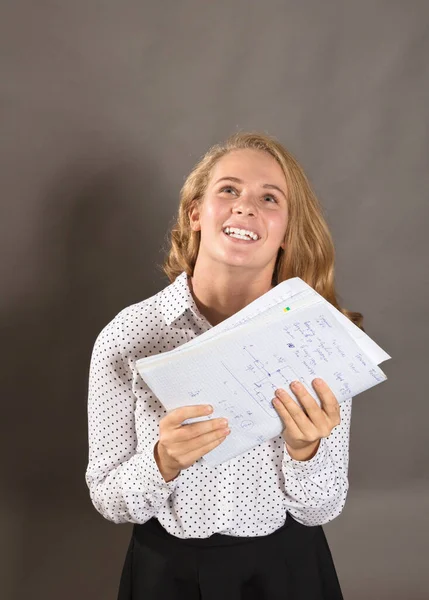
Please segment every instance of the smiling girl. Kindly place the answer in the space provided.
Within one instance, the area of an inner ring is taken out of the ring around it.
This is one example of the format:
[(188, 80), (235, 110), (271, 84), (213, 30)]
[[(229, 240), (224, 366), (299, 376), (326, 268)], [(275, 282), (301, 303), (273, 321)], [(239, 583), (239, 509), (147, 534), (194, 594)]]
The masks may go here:
[(167, 412), (138, 374), (135, 361), (148, 355), (171, 350), (225, 320), (287, 278), (300, 277), (360, 327), (363, 315), (339, 308), (334, 287), (334, 247), (322, 210), (299, 164), (275, 138), (255, 133), (236, 133), (223, 144), (212, 147), (196, 165), (182, 187), (177, 221), (171, 232), (171, 244), (163, 268), (171, 283), (152, 297), (123, 309), (98, 335), (91, 358), (88, 407), (89, 425), (89, 461), (86, 477), (94, 507), (107, 519), (116, 523), (134, 523), (133, 531), (122, 572), (118, 600), (335, 600), (343, 598), (323, 525), (341, 514), (347, 497), (351, 397), (340, 404), (324, 381), (312, 381), (321, 406), (304, 390), (291, 386), (300, 404), (293, 400), (289, 390), (280, 390), (276, 407), (285, 427), (280, 435), (217, 467), (209, 467), (202, 457), (225, 440), (229, 432), (225, 419), (210, 419), (183, 425), (186, 419), (209, 414), (210, 407), (186, 406)]

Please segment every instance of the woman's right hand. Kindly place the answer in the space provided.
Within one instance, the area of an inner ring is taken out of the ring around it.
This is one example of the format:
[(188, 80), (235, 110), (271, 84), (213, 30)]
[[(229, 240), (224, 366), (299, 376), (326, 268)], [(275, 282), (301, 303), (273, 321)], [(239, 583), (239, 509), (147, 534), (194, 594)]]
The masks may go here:
[(194, 405), (177, 408), (171, 411), (161, 419), (159, 427), (159, 438), (154, 450), (155, 459), (162, 476), (167, 482), (177, 477), (181, 470), (189, 467), (204, 455), (222, 443), (229, 433), (228, 420), (220, 418), (206, 420), (189, 424), (181, 424), (185, 419), (206, 416), (213, 411), (206, 406)]

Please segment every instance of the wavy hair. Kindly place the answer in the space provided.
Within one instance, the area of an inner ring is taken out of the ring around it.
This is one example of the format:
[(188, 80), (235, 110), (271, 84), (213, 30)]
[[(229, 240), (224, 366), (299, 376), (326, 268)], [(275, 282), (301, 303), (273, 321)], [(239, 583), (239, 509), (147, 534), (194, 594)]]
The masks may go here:
[(297, 275), (354, 323), (363, 330), (363, 314), (339, 307), (334, 279), (335, 251), (333, 241), (320, 204), (302, 168), (297, 161), (283, 145), (273, 137), (256, 132), (237, 132), (229, 137), (223, 144), (216, 144), (209, 149), (193, 168), (184, 183), (180, 193), (180, 203), (175, 221), (167, 234), (167, 243), (169, 247), (163, 247), (166, 257), (161, 268), (171, 282), (184, 271), (192, 277), (199, 249), (201, 231), (191, 230), (189, 215), (194, 205), (202, 203), (213, 168), (219, 159), (234, 150), (253, 149), (267, 152), (280, 164), (286, 180), (288, 200), (288, 223), (285, 235), (285, 250), (279, 248), (272, 278), (272, 286)]

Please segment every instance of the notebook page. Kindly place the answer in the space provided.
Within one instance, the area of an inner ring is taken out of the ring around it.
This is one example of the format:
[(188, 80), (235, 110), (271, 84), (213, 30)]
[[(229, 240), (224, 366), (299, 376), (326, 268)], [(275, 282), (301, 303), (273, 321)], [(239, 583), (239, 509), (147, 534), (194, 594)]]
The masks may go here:
[(272, 314), (277, 314), (279, 310), (288, 309), (288, 314), (297, 310), (320, 302), (318, 296), (312, 293), (312, 289), (295, 294), (287, 300), (287, 308), (284, 301), (279, 304), (272, 305), (263, 311), (259, 310), (255, 311), (250, 319), (242, 318), (236, 323), (231, 321), (230, 326), (222, 331), (215, 332), (215, 326), (211, 329), (190, 341), (170, 351), (137, 360), (136, 365), (141, 372), (150, 365), (160, 365), (169, 361), (171, 357), (179, 353), (184, 354), (194, 349), (196, 346), (201, 347), (206, 343), (210, 343), (215, 339), (221, 339), (227, 333), (234, 332), (235, 335), (240, 327), (240, 332), (251, 326), (262, 326)]
[(388, 378), (371, 359), (364, 355), (353, 337), (340, 325), (323, 301), (314, 305), (299, 309), (292, 315), (279, 311), (274, 319), (273, 312), (263, 327), (257, 327), (257, 318), (236, 331), (230, 330), (200, 346), (191, 347), (184, 353), (172, 354), (169, 360), (160, 364), (145, 364), (140, 374), (168, 411), (183, 405), (210, 403), (214, 409), (212, 415), (186, 421), (190, 422), (219, 417), (228, 417), (231, 433), (221, 445), (202, 457), (211, 467), (222, 463), (281, 433), (283, 425), (271, 402), (277, 387), (284, 388), (296, 400), (288, 385), (295, 379), (300, 380), (318, 404), (319, 400), (310, 383), (317, 375), (326, 381), (340, 402), (347, 398), (353, 397)]
[(292, 311), (297, 308), (318, 301), (323, 302), (334, 316), (355, 340), (361, 348), (362, 352), (377, 364), (391, 358), (385, 351), (373, 341), (370, 337), (327, 301), (310, 286), (297, 276), (282, 282), (232, 316), (190, 341), (171, 351), (141, 359), (136, 363), (138, 368), (140, 360), (147, 363), (162, 361), (174, 353), (186, 351), (192, 346), (201, 344), (225, 332), (247, 323), (252, 319), (256, 321), (263, 313), (280, 305)]

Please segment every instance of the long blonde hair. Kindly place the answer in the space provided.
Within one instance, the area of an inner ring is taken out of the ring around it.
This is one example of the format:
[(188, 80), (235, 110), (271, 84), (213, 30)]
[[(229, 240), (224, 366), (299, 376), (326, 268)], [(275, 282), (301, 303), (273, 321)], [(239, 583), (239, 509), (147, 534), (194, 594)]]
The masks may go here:
[(255, 132), (239, 132), (230, 136), (224, 143), (212, 146), (194, 167), (186, 179), (180, 193), (180, 203), (176, 220), (170, 229), (167, 251), (167, 255), (161, 267), (171, 283), (183, 270), (192, 277), (199, 249), (200, 239), (200, 231), (193, 231), (190, 226), (189, 214), (193, 206), (202, 202), (212, 170), (217, 161), (231, 151), (243, 149), (254, 149), (267, 152), (280, 164), (286, 179), (288, 195), (288, 223), (285, 235), (285, 250), (279, 248), (272, 279), (272, 286), (297, 275), (352, 321), (362, 329), (363, 314), (339, 307), (334, 280), (334, 268), (335, 254), (333, 241), (319, 203), (302, 168), (291, 154), (274, 137)]

